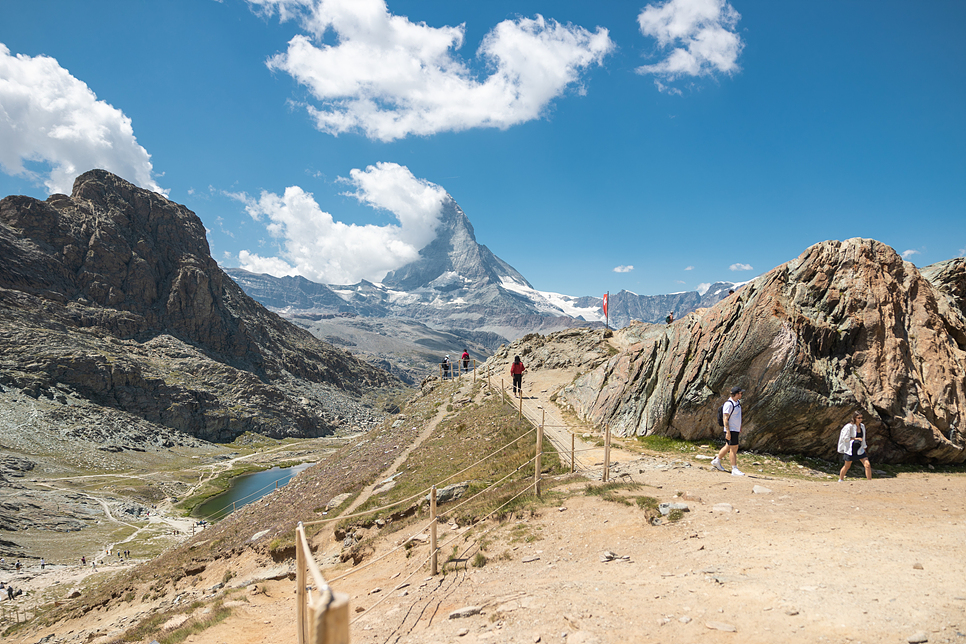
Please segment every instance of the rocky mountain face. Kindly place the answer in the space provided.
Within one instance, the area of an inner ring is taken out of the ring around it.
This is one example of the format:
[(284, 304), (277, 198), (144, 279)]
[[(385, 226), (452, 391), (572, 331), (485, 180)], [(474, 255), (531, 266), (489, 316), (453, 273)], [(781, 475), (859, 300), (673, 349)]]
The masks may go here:
[(617, 354), (575, 380), (558, 396), (580, 415), (621, 435), (664, 435), (698, 441), (720, 435), (714, 416), (733, 385), (745, 388), (741, 447), (772, 453), (792, 453), (834, 458), (839, 431), (855, 409), (864, 411), (872, 461), (894, 463), (907, 462), (966, 463), (963, 425), (966, 420), (966, 317), (963, 294), (966, 283), (966, 260), (959, 258), (918, 270), (889, 247), (873, 240), (852, 239), (817, 243), (795, 259), (759, 277), (713, 307), (690, 314), (669, 325), (633, 324), (613, 335)]
[[(290, 319), (326, 316), (398, 319), (415, 321), (437, 331), (445, 331), (494, 349), (507, 338), (512, 339), (534, 332), (543, 332), (583, 326), (603, 326), (602, 297), (576, 297), (538, 291), (518, 271), (477, 242), (471, 222), (451, 197), (446, 202), (436, 238), (421, 251), (417, 260), (389, 274), (379, 284), (363, 281), (354, 285), (323, 285), (298, 277), (275, 277), (234, 268), (224, 269), (249, 295), (270, 309)], [(670, 310), (678, 316), (719, 301), (733, 284), (722, 281), (701, 294), (697, 291), (645, 297), (625, 290), (610, 297), (610, 325), (621, 328), (634, 320), (655, 322), (664, 320)]]
[(191, 210), (97, 169), (77, 177), (71, 196), (56, 194), (43, 201), (16, 195), (0, 200), (0, 384), (33, 399), (43, 398), (61, 403), (65, 424), (89, 432), (90, 406), (128, 415), (168, 436), (172, 432), (213, 441), (228, 441), (248, 430), (276, 437), (325, 435), (351, 419), (361, 426), (374, 422), (379, 412), (366, 411), (356, 400), (374, 389), (398, 383), (396, 379), (295, 327), (248, 297), (211, 259), (202, 222)]

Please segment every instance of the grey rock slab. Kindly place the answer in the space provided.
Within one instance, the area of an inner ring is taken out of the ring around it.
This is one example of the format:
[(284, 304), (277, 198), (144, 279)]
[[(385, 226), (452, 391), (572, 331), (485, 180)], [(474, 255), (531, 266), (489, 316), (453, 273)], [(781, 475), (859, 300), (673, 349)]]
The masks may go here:
[(468, 606), (453, 611), (448, 615), (448, 619), (458, 619), (480, 614), (483, 608), (479, 606)]

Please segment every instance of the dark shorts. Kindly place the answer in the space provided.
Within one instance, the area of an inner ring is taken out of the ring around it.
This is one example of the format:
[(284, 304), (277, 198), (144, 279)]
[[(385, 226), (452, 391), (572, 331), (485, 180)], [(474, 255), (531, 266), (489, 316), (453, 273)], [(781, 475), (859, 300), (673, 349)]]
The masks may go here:
[(844, 461), (856, 461), (867, 460), (868, 456), (867, 452), (860, 455), (855, 452), (861, 449), (861, 443), (852, 443), (852, 452), (844, 454)]
[(736, 431), (730, 431), (730, 430), (726, 432), (725, 440), (727, 444), (731, 446), (735, 446), (739, 445), (739, 438), (740, 432)]

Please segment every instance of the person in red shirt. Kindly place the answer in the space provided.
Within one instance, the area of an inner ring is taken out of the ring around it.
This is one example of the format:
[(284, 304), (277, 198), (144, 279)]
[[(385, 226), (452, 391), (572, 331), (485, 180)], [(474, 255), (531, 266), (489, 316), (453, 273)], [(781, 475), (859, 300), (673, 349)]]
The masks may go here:
[(512, 378), (513, 394), (522, 396), (522, 376), (526, 368), (521, 361), (519, 356), (515, 356), (514, 361), (511, 366), (511, 370), (510, 370)]
[(469, 371), (470, 357), (468, 350), (465, 349), (461, 357), (462, 364), (464, 373)]

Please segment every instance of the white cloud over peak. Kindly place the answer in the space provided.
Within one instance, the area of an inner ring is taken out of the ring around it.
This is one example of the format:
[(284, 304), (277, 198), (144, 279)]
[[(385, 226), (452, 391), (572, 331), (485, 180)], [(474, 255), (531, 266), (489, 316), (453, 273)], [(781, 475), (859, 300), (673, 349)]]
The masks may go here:
[(690, 265), (684, 268), (685, 271), (689, 271), (694, 270), (694, 266)]
[(388, 210), (397, 217), (399, 223), (381, 226), (348, 224), (336, 221), (331, 214), (322, 211), (312, 195), (297, 186), (288, 187), (281, 196), (264, 190), (257, 199), (243, 193), (231, 195), (245, 204), (246, 210), (255, 220), (267, 222), (268, 232), (280, 242), (279, 257), (266, 257), (244, 250), (239, 253), (240, 267), (246, 270), (278, 276), (299, 275), (316, 282), (342, 284), (355, 283), (362, 279), (379, 282), (388, 271), (399, 268), (417, 258), (419, 250), (433, 240), (447, 194), (441, 187), (413, 176), (409, 169), (393, 163), (380, 163), (362, 170), (354, 169), (344, 181), (355, 187), (356, 191), (345, 193), (372, 207)]
[[(464, 45), (465, 25), (433, 27), (391, 14), (384, 0), (248, 0), (265, 15), (279, 14), (281, 20), (297, 19), (308, 33), (292, 37), (286, 51), (268, 59), (269, 68), (286, 72), (307, 88), (320, 104), (305, 106), (320, 131), (335, 135), (346, 132), (359, 132), (372, 139), (389, 141), (412, 135), (424, 135), (482, 127), (505, 128), (541, 117), (550, 103), (571, 86), (579, 83), (582, 70), (601, 62), (616, 47), (605, 29), (599, 27), (593, 32), (578, 26), (564, 25), (540, 15), (501, 22), (486, 34), (476, 54), (492, 73), (481, 79), (454, 52)], [(337, 44), (325, 44), (322, 39), (331, 31)]]
[(612, 272), (621, 273), (628, 273), (634, 270), (634, 265), (621, 265), (614, 268)]
[(742, 263), (736, 263), (729, 266), (730, 271), (742, 271), (753, 270), (753, 267), (751, 265)]
[(901, 257), (906, 260), (915, 255), (921, 254), (919, 250), (910, 249), (902, 252)]
[(711, 283), (700, 283), (696, 288), (696, 290), (700, 296), (704, 296), (711, 287)]
[[(639, 29), (643, 35), (656, 39), (658, 47), (665, 57), (657, 63), (638, 67), (636, 71), (641, 75), (651, 74), (670, 82), (682, 77), (708, 76), (717, 73), (732, 74), (739, 70), (737, 59), (745, 45), (735, 30), (741, 15), (725, 0), (668, 0), (664, 3), (647, 5), (638, 16)], [(679, 90), (672, 89), (659, 80), (654, 80), (660, 91), (680, 94)]]
[[(69, 193), (77, 175), (95, 168), (106, 169), (142, 187), (159, 192), (164, 192), (153, 180), (150, 156), (136, 141), (130, 119), (123, 112), (100, 100), (86, 84), (74, 77), (53, 58), (46, 56), (11, 55), (10, 50), (0, 42), (0, 167), (7, 174), (27, 177), (43, 183), (51, 192)], [(43, 164), (44, 170), (32, 169), (25, 164)]]

